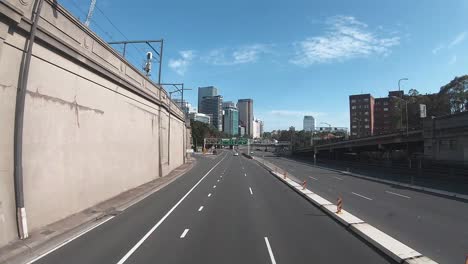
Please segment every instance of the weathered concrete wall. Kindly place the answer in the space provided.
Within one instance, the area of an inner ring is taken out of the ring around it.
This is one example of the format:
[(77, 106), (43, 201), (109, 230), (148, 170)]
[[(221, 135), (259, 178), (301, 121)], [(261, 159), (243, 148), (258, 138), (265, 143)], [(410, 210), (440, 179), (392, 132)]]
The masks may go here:
[[(152, 83), (124, 60), (120, 55), (61, 8), (46, 0), (42, 11), (37, 38), (34, 47), (25, 105), (23, 157), (25, 205), (29, 229), (33, 230), (78, 212), (127, 190), (167, 174), (183, 163), (185, 127), (182, 111), (173, 104), (169, 107), (169, 101), (166, 92)], [(34, 1), (7, 0), (0, 3), (0, 246), (17, 238), (13, 174), (13, 143), (16, 93), (21, 62), (25, 52), (25, 41), (29, 34), (31, 11)], [(169, 140), (169, 109), (171, 114)]]

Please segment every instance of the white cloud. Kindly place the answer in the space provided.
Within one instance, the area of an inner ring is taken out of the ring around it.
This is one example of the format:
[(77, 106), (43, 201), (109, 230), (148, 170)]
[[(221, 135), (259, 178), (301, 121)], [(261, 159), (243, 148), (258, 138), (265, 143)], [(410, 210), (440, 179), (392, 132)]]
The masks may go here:
[(452, 40), (448, 46), (450, 48), (459, 44), (464, 41), (467, 35), (467, 31), (459, 33), (453, 40)]
[(195, 57), (195, 51), (191, 50), (185, 50), (179, 52), (180, 58), (176, 59), (170, 59), (169, 62), (169, 67), (173, 70), (178, 74), (183, 76), (187, 70), (192, 61)]
[(400, 41), (400, 37), (391, 37), (387, 38), (379, 36), (368, 29), (368, 25), (359, 21), (355, 18), (350, 16), (336, 16), (327, 20), (328, 30), (324, 35), (320, 36), (310, 37), (302, 41), (295, 43), (296, 49), (296, 56), (290, 60), (291, 63), (303, 66), (307, 66), (318, 63), (324, 63), (336, 61), (341, 61), (357, 57), (364, 57), (376, 54), (379, 55), (389, 55), (391, 47), (399, 45)]
[(260, 55), (269, 52), (269, 46), (262, 44), (254, 44), (240, 47), (235, 49), (214, 49), (209, 52), (207, 56), (204, 57), (204, 61), (211, 64), (218, 65), (232, 65), (256, 62), (259, 59)]
[(453, 55), (450, 60), (448, 64), (451, 65), (456, 63), (457, 61), (457, 56), (455, 55)]
[[(440, 45), (436, 47), (432, 50), (432, 53), (435, 55), (440, 51), (444, 49), (448, 49), (452, 48), (457, 45), (461, 43), (465, 40), (468, 35), (468, 34), (465, 30), (465, 32), (461, 32), (455, 36), (455, 38), (447, 45)], [(453, 56), (452, 58), (451, 62), (453, 60)], [(454, 57), (456, 57), (455, 55)], [(455, 60), (456, 62), (456, 59)]]

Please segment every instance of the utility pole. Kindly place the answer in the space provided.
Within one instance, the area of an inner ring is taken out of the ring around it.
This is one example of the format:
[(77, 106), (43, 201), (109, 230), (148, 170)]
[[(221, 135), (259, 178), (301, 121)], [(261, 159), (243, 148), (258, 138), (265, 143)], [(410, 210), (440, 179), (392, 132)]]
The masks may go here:
[[(142, 44), (146, 43), (153, 51), (159, 58), (158, 63), (159, 61), (158, 78), (158, 83), (160, 86), (161, 82), (161, 71), (162, 67), (163, 51), (163, 47), (164, 41), (165, 40), (162, 39), (158, 40), (142, 40), (130, 41), (132, 40), (120, 41), (109, 42), (107, 43), (111, 45), (114, 44), (123, 44), (124, 46), (123, 52), (123, 56), (125, 59), (126, 51), (126, 45), (129, 44)], [(160, 43), (160, 46), (159, 51), (155, 49), (156, 48), (151, 45), (151, 43)]]
[(87, 27), (89, 27), (94, 11), (96, 4), (96, 0), (91, 0), (91, 1), (88, 11), (85, 23), (86, 28)]
[[(410, 79), (407, 78), (402, 78), (398, 80), (398, 91), (402, 90), (401, 89), (400, 85), (401, 81), (406, 81)], [(402, 127), (403, 126), (403, 122), (402, 118), (401, 118), (400, 123), (400, 131)], [(403, 112), (401, 109), (401, 117), (402, 117), (403, 116)], [(401, 99), (403, 99), (402, 97)]]
[[(173, 86), (176, 90), (172, 92), (180, 92), (181, 94), (181, 98), (180, 107), (183, 111), (184, 97), (184, 91), (187, 90), (193, 90), (190, 88), (184, 88), (184, 83), (162, 83), (159, 85), (164, 86), (170, 85)], [(186, 113), (184, 111), (184, 117)]]
[[(409, 128), (408, 125), (409, 125), (408, 118), (408, 101), (401, 98), (395, 96), (391, 96), (391, 97), (396, 99), (399, 100), (403, 101), (405, 103), (406, 119), (406, 134), (408, 137), (409, 132)], [(401, 123), (403, 118), (403, 114), (402, 112), (404, 111), (401, 111), (402, 115), (401, 113)]]

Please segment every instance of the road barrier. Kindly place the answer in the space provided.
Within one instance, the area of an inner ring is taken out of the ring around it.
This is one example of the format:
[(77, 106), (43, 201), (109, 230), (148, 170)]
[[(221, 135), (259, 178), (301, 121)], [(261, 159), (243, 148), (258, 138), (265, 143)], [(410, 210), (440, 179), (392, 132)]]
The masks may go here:
[(342, 207), (342, 199), (340, 196), (337, 201), (337, 209), (336, 213), (339, 214), (341, 213)]
[(305, 190), (306, 188), (306, 181), (304, 180), (302, 184), (302, 190)]

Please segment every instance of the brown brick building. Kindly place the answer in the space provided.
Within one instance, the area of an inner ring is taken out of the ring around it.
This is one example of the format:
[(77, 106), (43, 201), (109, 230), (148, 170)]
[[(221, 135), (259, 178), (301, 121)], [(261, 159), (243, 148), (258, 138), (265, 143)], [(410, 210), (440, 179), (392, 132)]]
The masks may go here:
[(362, 94), (358, 95), (352, 95), (349, 97), (350, 115), (350, 127), (351, 137), (362, 137), (369, 136), (373, 135), (374, 127), (374, 98), (369, 94)]
[(399, 126), (397, 121), (401, 118), (400, 117), (398, 109), (397, 99), (392, 98), (394, 97), (403, 98), (404, 92), (402, 91), (390, 91), (388, 97), (378, 98), (375, 99), (374, 114), (374, 135), (387, 134), (398, 131)]
[(403, 91), (390, 91), (388, 97), (376, 98), (369, 94), (352, 95), (349, 97), (350, 113), (350, 125), (351, 137), (363, 137), (375, 135), (392, 133), (398, 130), (399, 126), (396, 121), (399, 119), (399, 116), (395, 116), (398, 112), (398, 105), (396, 104), (397, 100), (391, 97), (397, 97), (402, 98), (404, 93)]

